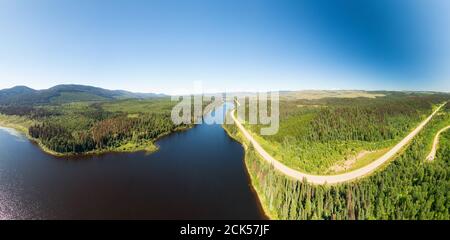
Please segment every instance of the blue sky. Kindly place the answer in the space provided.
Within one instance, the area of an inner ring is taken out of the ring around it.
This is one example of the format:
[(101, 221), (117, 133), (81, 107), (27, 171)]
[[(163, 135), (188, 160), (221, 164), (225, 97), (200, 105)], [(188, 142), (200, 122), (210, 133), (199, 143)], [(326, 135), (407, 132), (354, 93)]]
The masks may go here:
[(450, 91), (450, 2), (446, 0), (278, 0), (147, 0), (138, 1), (112, 0), (0, 0), (0, 88), (24, 85), (39, 89), (50, 87), (57, 84), (72, 83), (91, 85), (112, 89), (123, 89), (142, 92), (161, 92), (173, 94), (189, 92), (194, 87), (194, 81), (201, 81), (206, 91), (298, 90), (305, 89), (429, 90)]

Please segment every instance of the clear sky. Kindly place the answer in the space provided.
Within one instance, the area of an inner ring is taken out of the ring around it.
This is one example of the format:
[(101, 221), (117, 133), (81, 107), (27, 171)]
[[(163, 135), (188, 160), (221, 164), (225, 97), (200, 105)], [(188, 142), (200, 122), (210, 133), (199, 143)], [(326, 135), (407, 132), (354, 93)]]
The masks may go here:
[(0, 89), (23, 84), (38, 89), (47, 88), (57, 84), (72, 83), (143, 92), (160, 92), (174, 94), (189, 92), (195, 81), (201, 81), (206, 91), (300, 90), (305, 89), (429, 90), (450, 91), (450, 1), (444, 0), (258, 0), (38, 0), (0, 0)]

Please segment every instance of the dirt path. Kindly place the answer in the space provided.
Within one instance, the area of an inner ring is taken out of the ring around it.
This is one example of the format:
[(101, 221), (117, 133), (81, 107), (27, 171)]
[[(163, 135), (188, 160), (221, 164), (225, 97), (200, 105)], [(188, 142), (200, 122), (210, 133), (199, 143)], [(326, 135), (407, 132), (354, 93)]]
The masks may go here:
[(426, 159), (430, 161), (433, 161), (435, 158), (436, 153), (438, 144), (439, 142), (439, 138), (440, 134), (450, 128), (450, 124), (449, 126), (447, 126), (438, 131), (436, 135), (435, 136), (433, 143), (432, 149), (430, 153), (429, 154)]
[(385, 154), (376, 160), (363, 167), (350, 172), (336, 175), (313, 175), (305, 173), (292, 169), (270, 156), (252, 136), (236, 118), (234, 115), (235, 109), (232, 109), (231, 116), (236, 125), (244, 135), (246, 139), (250, 141), (259, 155), (276, 169), (282, 173), (290, 177), (301, 181), (305, 178), (309, 183), (318, 184), (335, 184), (350, 181), (362, 177), (371, 173), (381, 166), (390, 159), (412, 140), (441, 108), (445, 105), (445, 103), (440, 106), (429, 116), (423, 121), (410, 133)]

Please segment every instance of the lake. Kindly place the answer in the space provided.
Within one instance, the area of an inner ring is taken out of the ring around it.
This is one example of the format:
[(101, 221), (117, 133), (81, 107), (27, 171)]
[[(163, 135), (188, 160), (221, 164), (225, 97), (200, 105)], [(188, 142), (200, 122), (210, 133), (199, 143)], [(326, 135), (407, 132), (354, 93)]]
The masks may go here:
[(157, 141), (160, 150), (149, 155), (143, 152), (129, 153), (114, 153), (92, 156), (59, 158), (46, 154), (25, 137), (12, 130), (0, 128), (0, 219), (261, 219), (265, 218), (256, 195), (252, 190), (243, 160), (244, 154), (243, 147), (227, 135), (220, 125), (211, 125), (201, 124), (192, 129), (172, 134)]

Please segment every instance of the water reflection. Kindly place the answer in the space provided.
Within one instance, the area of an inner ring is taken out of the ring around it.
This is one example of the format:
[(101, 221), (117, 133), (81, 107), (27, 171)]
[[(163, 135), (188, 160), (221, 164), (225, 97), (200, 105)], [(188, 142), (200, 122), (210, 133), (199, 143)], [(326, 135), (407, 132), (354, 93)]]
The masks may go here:
[(251, 189), (243, 161), (243, 150), (240, 144), (228, 137), (220, 125), (208, 125), (202, 124), (190, 130), (173, 134), (158, 141), (159, 151), (149, 155), (142, 152), (133, 153), (109, 154), (79, 158), (75, 161), (53, 157), (46, 154), (29, 141), (9, 130), (0, 129), (0, 218), (5, 219), (259, 219), (263, 218), (257, 199)]

